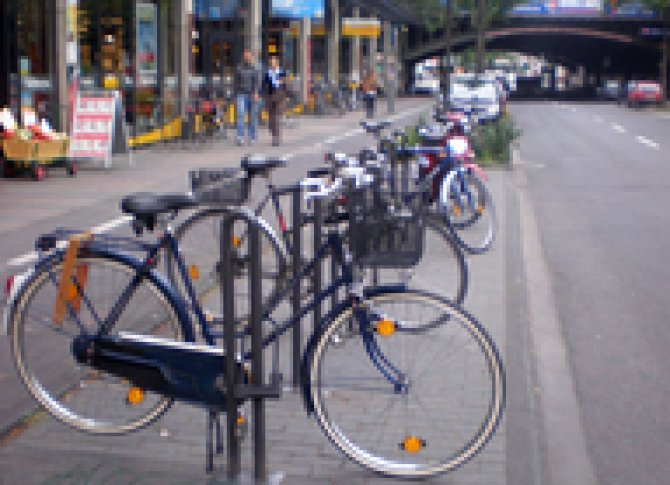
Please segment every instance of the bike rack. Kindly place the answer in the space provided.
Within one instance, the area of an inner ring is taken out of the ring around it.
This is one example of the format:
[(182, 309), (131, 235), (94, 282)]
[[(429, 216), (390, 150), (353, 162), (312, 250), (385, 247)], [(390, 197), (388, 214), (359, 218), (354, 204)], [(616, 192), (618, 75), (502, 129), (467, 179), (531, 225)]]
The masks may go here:
[[(262, 333), (262, 252), (260, 246), (260, 233), (257, 225), (249, 223), (247, 229), (248, 233), (250, 316), (251, 340), (251, 382), (240, 382), (240, 374), (238, 368), (240, 352), (238, 339), (235, 334), (235, 297), (233, 264), (233, 231), (234, 219), (226, 216), (221, 223), (220, 250), (222, 266), (221, 279), (221, 295), (224, 312), (224, 351), (225, 381), (220, 384), (225, 387), (227, 397), (226, 401), (227, 461), (227, 478), (232, 479), (238, 478), (241, 471), (241, 456), (238, 417), (238, 410), (244, 400), (249, 399), (252, 404), (254, 467), (254, 479), (260, 481), (267, 481), (267, 463), (265, 433), (265, 399), (281, 397), (281, 375), (272, 372), (269, 384), (264, 384)], [(206, 471), (210, 474), (214, 469), (214, 455), (224, 453), (219, 410), (210, 409), (207, 413), (206, 446)]]

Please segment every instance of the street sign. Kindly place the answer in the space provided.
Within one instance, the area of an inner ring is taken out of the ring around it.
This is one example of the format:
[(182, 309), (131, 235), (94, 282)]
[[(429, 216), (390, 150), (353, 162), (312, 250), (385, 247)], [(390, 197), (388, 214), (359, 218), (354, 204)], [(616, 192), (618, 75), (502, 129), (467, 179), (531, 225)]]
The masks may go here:
[(341, 36), (358, 37), (379, 37), (381, 33), (381, 25), (379, 20), (375, 18), (343, 18), (342, 23)]

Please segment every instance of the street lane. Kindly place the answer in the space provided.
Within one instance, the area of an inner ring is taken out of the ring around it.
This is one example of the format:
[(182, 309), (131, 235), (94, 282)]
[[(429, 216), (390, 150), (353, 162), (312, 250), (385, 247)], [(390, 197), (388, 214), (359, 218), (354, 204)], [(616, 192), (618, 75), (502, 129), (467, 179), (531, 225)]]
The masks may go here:
[[(606, 484), (666, 483), (670, 472), (668, 436), (670, 429), (670, 392), (666, 383), (670, 368), (667, 293), (670, 268), (666, 261), (670, 245), (670, 149), (667, 145), (669, 125), (650, 112), (634, 112), (610, 105), (564, 105), (560, 103), (521, 103), (511, 106), (523, 134), (520, 144), (521, 168), (528, 176), (531, 196), (539, 224), (543, 248), (548, 262), (559, 317), (568, 347), (589, 450), (598, 480)], [(644, 136), (660, 145), (658, 149), (641, 143), (636, 136)], [(613, 124), (623, 127), (624, 131), (613, 128)]]

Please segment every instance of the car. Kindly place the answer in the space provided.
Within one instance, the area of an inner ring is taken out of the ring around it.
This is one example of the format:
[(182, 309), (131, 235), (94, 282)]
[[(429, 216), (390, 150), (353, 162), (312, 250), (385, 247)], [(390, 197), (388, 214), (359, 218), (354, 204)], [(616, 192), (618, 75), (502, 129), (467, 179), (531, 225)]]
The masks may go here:
[(603, 100), (618, 101), (621, 97), (622, 86), (619, 80), (611, 80), (605, 80), (601, 86), (597, 90), (597, 94), (599, 99)]
[(663, 95), (660, 83), (653, 81), (646, 80), (642, 81), (638, 80), (639, 81), (630, 81), (627, 85), (625, 95), (625, 102), (628, 107), (637, 107), (649, 105), (660, 105), (663, 100)]
[(495, 78), (478, 76), (465, 74), (457, 76), (453, 79), (450, 92), (450, 97), (449, 101), (452, 109), (474, 115), (480, 122), (493, 121), (497, 120), (502, 114), (506, 95), (505, 90)]

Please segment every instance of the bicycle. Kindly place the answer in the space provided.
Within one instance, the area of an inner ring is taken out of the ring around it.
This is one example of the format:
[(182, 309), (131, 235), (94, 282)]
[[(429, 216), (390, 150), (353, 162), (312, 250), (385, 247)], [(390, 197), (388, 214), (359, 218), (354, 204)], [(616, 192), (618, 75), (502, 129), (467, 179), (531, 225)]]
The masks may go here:
[[(182, 256), (197, 277), (196, 289), (200, 303), (205, 307), (209, 318), (214, 322), (220, 322), (223, 312), (219, 295), (220, 291), (219, 230), (222, 219), (234, 212), (239, 222), (234, 238), (237, 249), (238, 279), (246, 277), (248, 266), (245, 229), (248, 219), (246, 211), (240, 212), (236, 203), (247, 201), (249, 196), (248, 192), (242, 200), (234, 201), (215, 199), (199, 208), (176, 227), (174, 234), (180, 245)], [(250, 187), (253, 181), (259, 177), (265, 184), (265, 194), (252, 211), (260, 223), (263, 264), (264, 288), (269, 296), (288, 278), (290, 271), (288, 257), (292, 250), (291, 232), (279, 198), (295, 188), (274, 186), (271, 176), (273, 170), (285, 166), (284, 159), (249, 156), (242, 159), (241, 168), (247, 178), (246, 186)], [(467, 293), (468, 281), (467, 263), (462, 253), (449, 237), (439, 218), (428, 215), (426, 219), (426, 251), (442, 264), (428, 263), (428, 257), (418, 264), (412, 276), (412, 282), (423, 288), (442, 295), (459, 304), (463, 302)], [(392, 269), (378, 269), (378, 281), (389, 282), (406, 281), (410, 274)], [(168, 276), (184, 295), (185, 290), (179, 281), (174, 259), (169, 253), (166, 258)], [(260, 217), (265, 211), (269, 204), (278, 226), (278, 231)], [(248, 312), (244, 298), (238, 303), (237, 315), (245, 316)], [(310, 173), (314, 176), (331, 176), (332, 172), (324, 173), (317, 170)], [(308, 225), (312, 221), (307, 216), (302, 223)], [(422, 274), (428, 277), (420, 280), (417, 274)], [(434, 277), (438, 271), (440, 279)], [(238, 173), (233, 168), (230, 173)]]
[[(262, 342), (265, 347), (277, 343), (280, 335), (300, 321), (313, 307), (344, 286), (348, 295), (315, 327), (303, 356), (303, 397), (306, 406), (330, 441), (352, 461), (380, 474), (405, 478), (422, 478), (454, 470), (472, 459), (491, 439), (501, 419), (504, 403), (505, 376), (499, 352), (485, 329), (467, 313), (441, 297), (399, 287), (362, 290), (359, 266), (369, 264), (411, 265), (422, 255), (421, 216), (386, 200), (371, 187), (354, 187), (347, 191), (349, 219), (348, 249), (339, 232), (332, 232), (313, 258), (288, 285), (287, 292), (327, 254), (333, 254), (340, 268), (339, 277), (296, 314), (279, 324), (271, 320), (272, 308), (265, 309), (263, 318), (273, 326)], [(222, 355), (194, 292), (168, 221), (179, 211), (192, 207), (197, 201), (186, 195), (141, 194), (124, 198), (121, 209), (132, 215), (136, 230), (161, 230), (156, 242), (148, 243), (125, 238), (77, 238), (62, 232), (38, 238), (39, 260), (15, 291), (9, 308), (11, 353), (20, 377), (31, 394), (57, 419), (80, 430), (98, 434), (120, 434), (140, 429), (158, 419), (176, 398), (215, 409), (225, 409), (227, 401), (218, 384), (225, 378), (220, 362)], [(175, 253), (195, 317), (191, 317), (181, 296), (156, 270), (157, 255), (163, 248)], [(67, 249), (59, 249), (58, 239), (71, 237)], [(243, 352), (236, 372), (244, 373), (243, 362), (250, 357)], [(207, 345), (195, 344), (197, 327)], [(329, 194), (315, 193), (314, 197), (332, 196), (338, 190), (329, 188)]]

